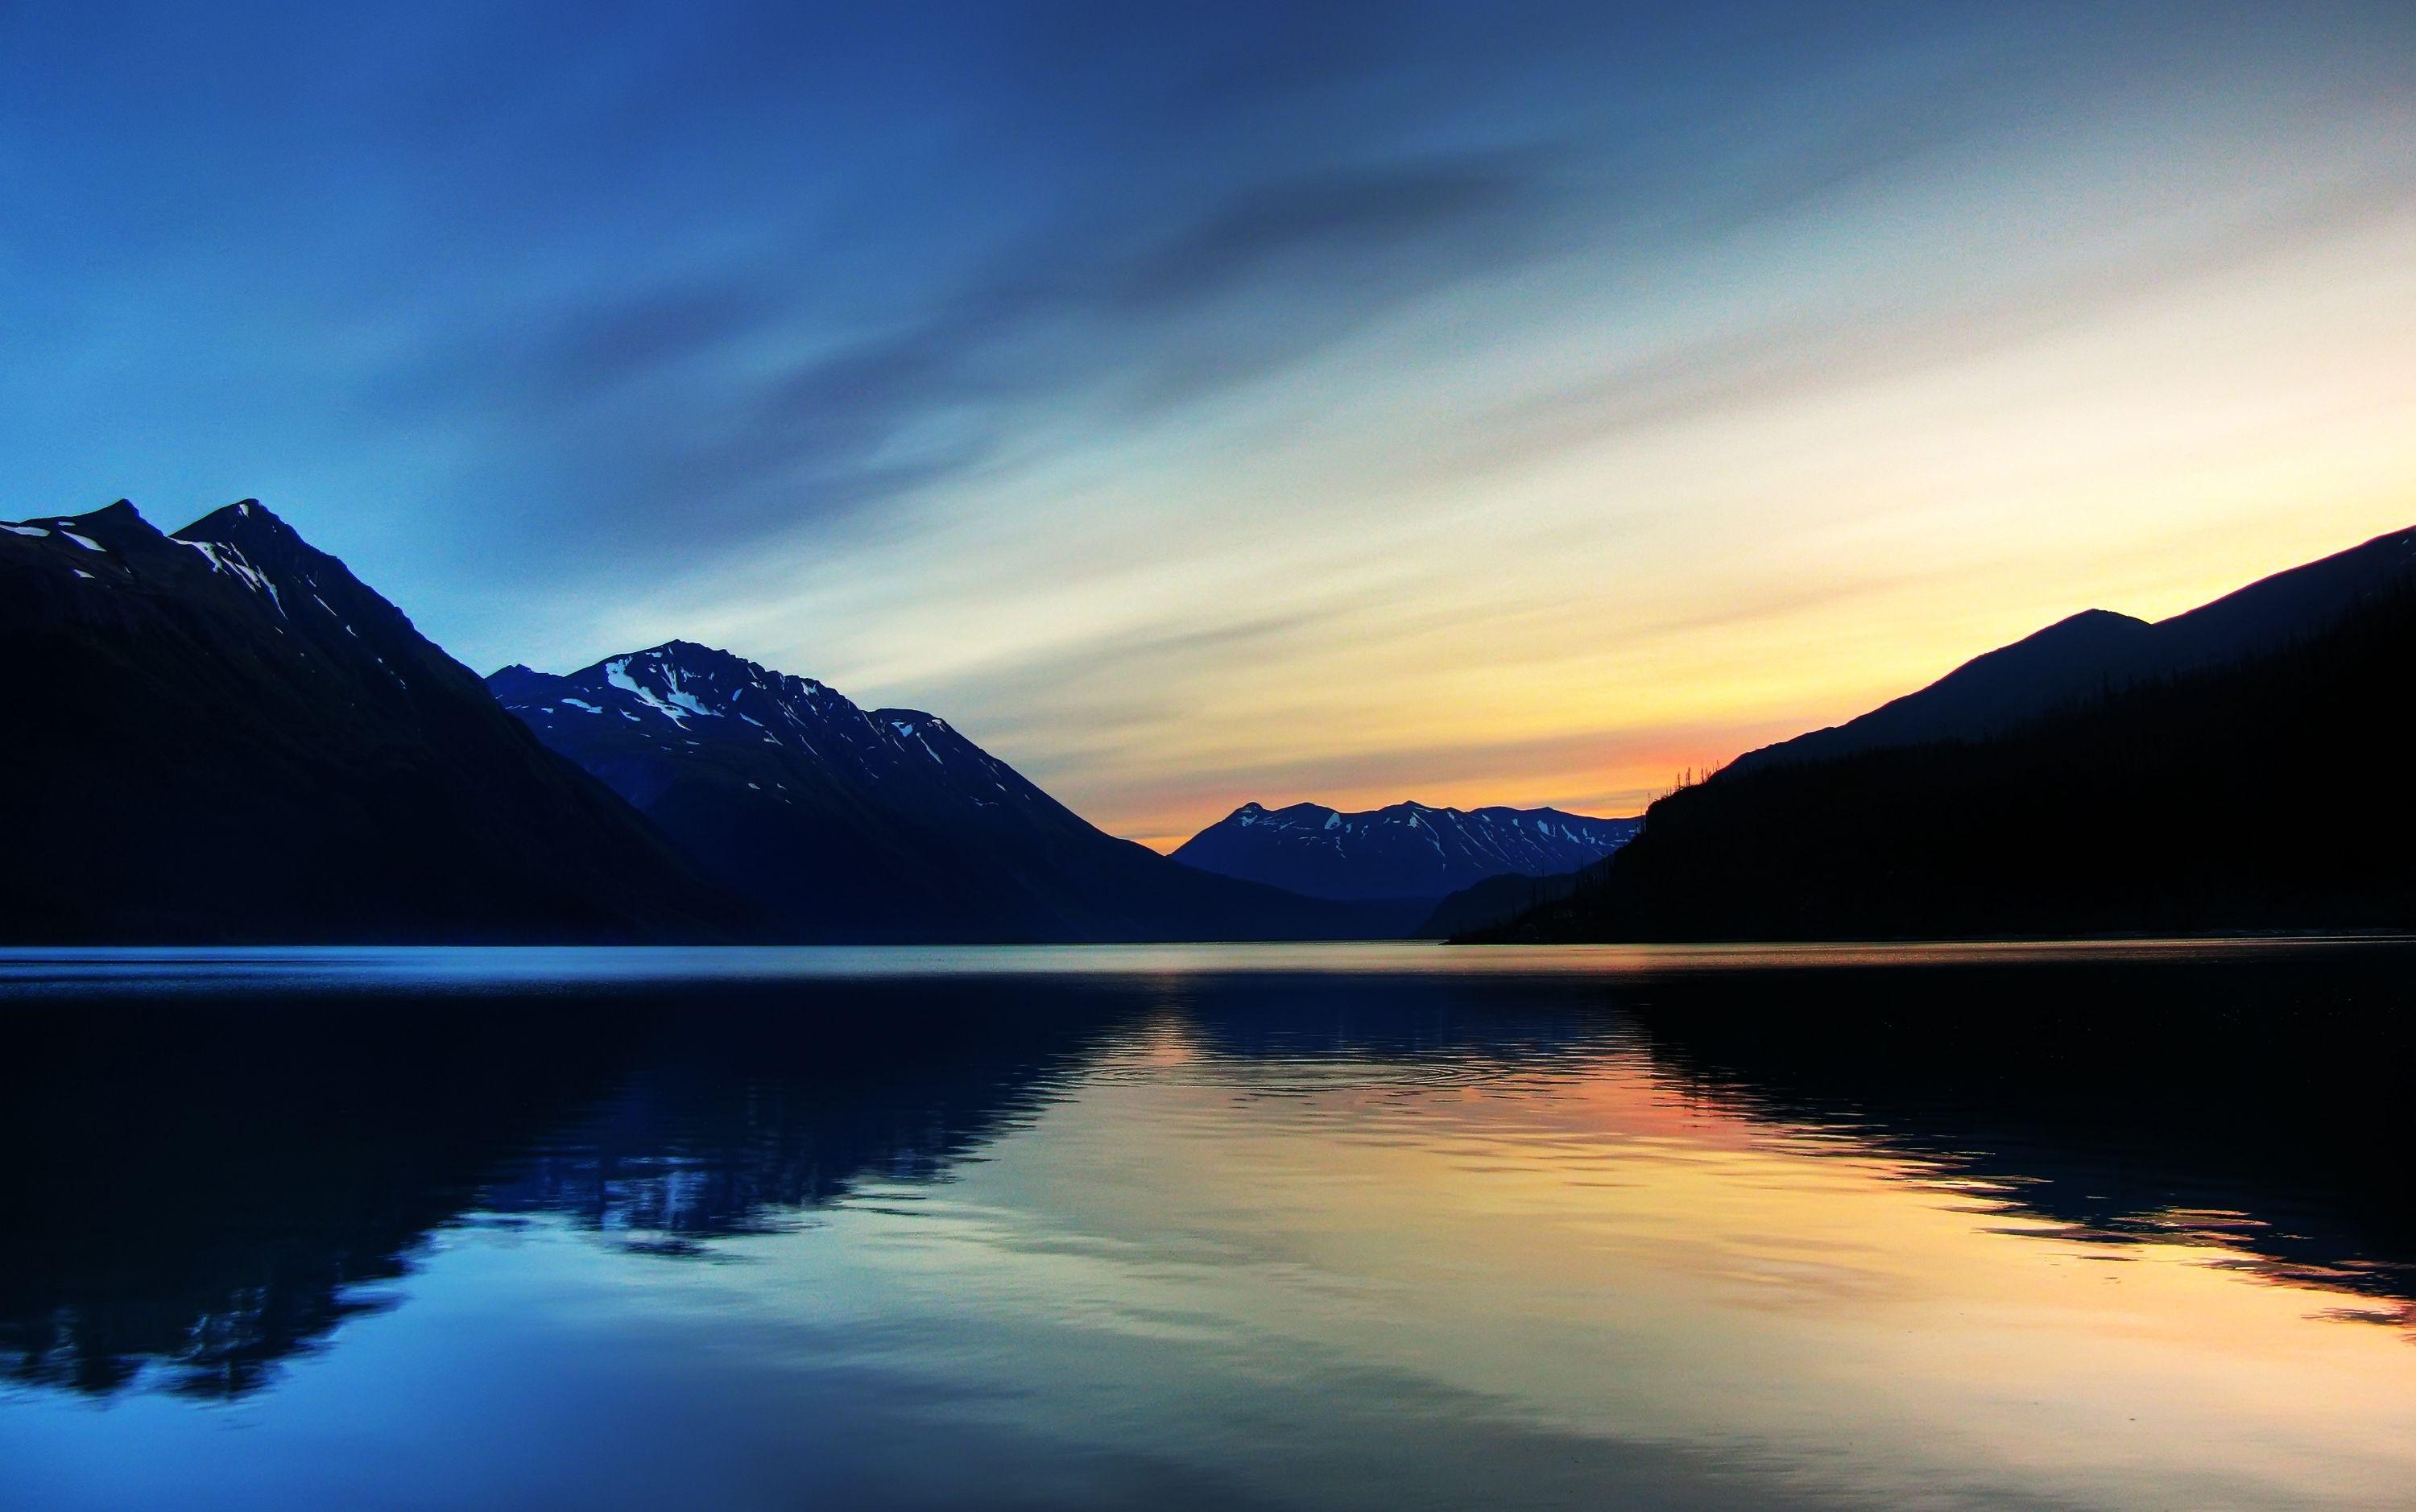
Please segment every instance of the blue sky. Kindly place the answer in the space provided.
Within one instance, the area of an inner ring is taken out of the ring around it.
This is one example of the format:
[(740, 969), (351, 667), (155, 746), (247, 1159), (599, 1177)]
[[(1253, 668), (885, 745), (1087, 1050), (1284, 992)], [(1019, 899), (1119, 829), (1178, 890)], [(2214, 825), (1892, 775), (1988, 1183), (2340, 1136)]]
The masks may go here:
[(2404, 6), (1405, 7), (0, 7), (0, 515), (46, 514), (128, 497), (169, 526), (234, 497), (262, 496), (481, 670), (513, 659), (559, 669), (677, 635), (718, 643), (871, 700), (932, 707), (1119, 832), (1165, 841), (1246, 800), (1535, 801), (1629, 813), (1673, 770), (1842, 716), (2088, 603), (2152, 615), (2416, 516), (2416, 12)]

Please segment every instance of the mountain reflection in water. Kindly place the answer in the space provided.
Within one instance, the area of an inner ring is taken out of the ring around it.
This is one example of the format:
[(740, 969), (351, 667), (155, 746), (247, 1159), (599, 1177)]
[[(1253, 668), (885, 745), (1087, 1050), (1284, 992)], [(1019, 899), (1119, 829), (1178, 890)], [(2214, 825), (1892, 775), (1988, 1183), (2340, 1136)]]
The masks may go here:
[(712, 1238), (778, 1231), (864, 1175), (933, 1181), (1026, 1111), (1132, 1004), (1080, 988), (931, 995), (918, 984), (825, 984), (804, 1005), (791, 990), (696, 983), (673, 992), (489, 997), (300, 996), (41, 1006), (16, 1014), (0, 1109), (13, 1148), (39, 1153), (2, 1177), (12, 1220), (0, 1282), (0, 1360), (12, 1377), (107, 1393), (145, 1382), (191, 1397), (236, 1396), (267, 1384), (278, 1359), (316, 1343), (349, 1315), (385, 1306), (428, 1234), (466, 1215), (560, 1214), (621, 1248), (697, 1255)]
[[(968, 952), (946, 969), (479, 980), (475, 967), (311, 976), (136, 973), (0, 962), (1, 1124), (15, 1154), (1, 1178), (0, 1502), (37, 1505), (138, 1502), (171, 1485), (192, 1505), (358, 1490), (402, 1501), (857, 1502), (1497, 1503), (1944, 1500), (2354, 1500), (2416, 1469), (2416, 1238), (2405, 1180), (2410, 951), (2383, 944), (2172, 951), (1714, 952), (1121, 952), (1110, 969), (1044, 952)], [(182, 1401), (218, 1402), (250, 1430), (238, 1455), (216, 1420)], [(464, 1429), (452, 1389), (481, 1399), (498, 1440)], [(410, 1448), (403, 1480), (356, 1480)], [(675, 1418), (686, 1446), (634, 1447)], [(79, 1410), (151, 1401), (179, 1415)]]

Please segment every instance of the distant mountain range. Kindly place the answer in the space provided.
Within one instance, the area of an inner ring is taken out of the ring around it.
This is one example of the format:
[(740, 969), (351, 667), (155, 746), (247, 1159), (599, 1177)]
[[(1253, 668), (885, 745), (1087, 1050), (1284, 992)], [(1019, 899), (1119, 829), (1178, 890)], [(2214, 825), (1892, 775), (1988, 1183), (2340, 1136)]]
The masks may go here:
[(1464, 937), (1515, 940), (1886, 937), (2416, 927), (2416, 789), (2404, 773), (2408, 670), (2416, 661), (2416, 531), (2401, 531), (2263, 581), (2156, 625), (2091, 612), (1969, 663), (1940, 682), (1842, 726), (1762, 750), (1653, 805), (1635, 843), (1505, 921), (1463, 924)]
[(1293, 938), (1399, 935), (1416, 923), (1422, 909), (1344, 905), (1198, 872), (1097, 830), (933, 713), (905, 709), (864, 710), (820, 681), (776, 672), (725, 651), (678, 641), (614, 656), (564, 677), (509, 666), (490, 677), (489, 687), (549, 747), (596, 775), (671, 836), (714, 879), (766, 914), (783, 938), (868, 940), (1066, 941), (1190, 938)]
[(1251, 801), (1200, 832), (1171, 853), (1172, 860), (1200, 870), (1330, 899), (1414, 898), (1431, 901), (1491, 876), (1535, 876), (1577, 870), (1613, 852), (1638, 833), (1641, 819), (1577, 816), (1550, 808), (1439, 808), (1412, 801), (1349, 814), (1306, 801), (1272, 811)]
[(255, 502), (244, 501), (164, 536), (124, 502), (93, 513), (0, 525), (0, 646), (7, 647), (11, 718), (0, 750), (0, 788), (9, 803), (0, 876), (0, 937), (27, 942), (327, 941), (727, 938), (747, 928), (743, 909), (701, 877), (662, 835), (586, 772), (550, 753), (490, 696), (477, 677), (418, 634), (405, 616)]

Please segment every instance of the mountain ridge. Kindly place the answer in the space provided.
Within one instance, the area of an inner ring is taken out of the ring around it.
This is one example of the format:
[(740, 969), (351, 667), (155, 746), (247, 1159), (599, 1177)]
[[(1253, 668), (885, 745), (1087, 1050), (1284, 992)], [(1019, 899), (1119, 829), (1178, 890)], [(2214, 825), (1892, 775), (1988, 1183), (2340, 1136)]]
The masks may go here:
[[(1917, 938), (2416, 928), (2416, 797), (2389, 754), (2405, 744), (2399, 692), (2416, 646), (2416, 532), (2399, 532), (2252, 586), (2282, 583), (2280, 609), (2261, 594), (2233, 594), (2175, 619), (2196, 661), (1976, 737), (1955, 736), (1731, 767), (1654, 803), (1637, 842), (1505, 921), (1464, 921), (1455, 938), (1500, 941)], [(2222, 646), (2261, 648), (2223, 661)]]
[(1610, 853), (1635, 834), (1640, 820), (1577, 816), (1548, 807), (1522, 810), (1496, 804), (1469, 810), (1408, 801), (1351, 813), (1306, 801), (1275, 809), (1248, 801), (1171, 851), (1171, 859), (1201, 870), (1335, 899), (1422, 898), (1431, 902), (1493, 876), (1541, 876), (1575, 870)]
[(1774, 764), (1816, 760), (1857, 751), (1912, 745), (1933, 741), (1980, 739), (2146, 681), (2168, 678), (2269, 651), (2326, 627), (2363, 601), (2392, 592), (2416, 574), (2416, 527), (2384, 533), (2341, 551), (2265, 576), (2196, 607), (2153, 622), (2091, 608), (1967, 661), (1934, 681), (1837, 726), (1816, 730), (1744, 754), (1725, 770), (1740, 773)]
[(821, 681), (778, 671), (729, 651), (676, 639), (556, 676), (512, 665), (491, 676), (488, 687), (551, 749), (578, 763), (661, 826), (706, 873), (804, 938), (873, 942), (1350, 937), (1403, 934), (1419, 921), (1412, 909), (1351, 907), (1193, 871), (1101, 831), (929, 711), (862, 708)]

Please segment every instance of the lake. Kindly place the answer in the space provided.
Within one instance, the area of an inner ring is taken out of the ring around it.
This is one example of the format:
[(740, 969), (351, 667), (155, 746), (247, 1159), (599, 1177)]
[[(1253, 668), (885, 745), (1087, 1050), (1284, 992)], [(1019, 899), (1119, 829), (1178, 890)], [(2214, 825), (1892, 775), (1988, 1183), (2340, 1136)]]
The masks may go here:
[(0, 1504), (14, 1508), (330, 1506), (2271, 1506), (2406, 1505), (2416, 1477), (2416, 1237), (2408, 1114), (2416, 949), (2393, 942), (2236, 942), (2058, 946), (1457, 949), (1416, 945), (1025, 950), (0, 952)]

